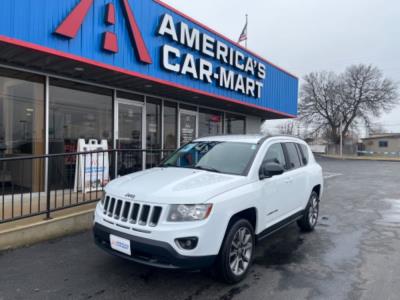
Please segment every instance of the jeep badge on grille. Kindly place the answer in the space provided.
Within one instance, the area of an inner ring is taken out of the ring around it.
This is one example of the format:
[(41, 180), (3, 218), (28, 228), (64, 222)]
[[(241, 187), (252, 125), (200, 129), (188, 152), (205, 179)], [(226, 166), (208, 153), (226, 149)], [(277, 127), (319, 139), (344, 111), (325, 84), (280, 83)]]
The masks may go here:
[(135, 195), (133, 194), (128, 193), (124, 195), (126, 196), (125, 197), (133, 199), (135, 198)]

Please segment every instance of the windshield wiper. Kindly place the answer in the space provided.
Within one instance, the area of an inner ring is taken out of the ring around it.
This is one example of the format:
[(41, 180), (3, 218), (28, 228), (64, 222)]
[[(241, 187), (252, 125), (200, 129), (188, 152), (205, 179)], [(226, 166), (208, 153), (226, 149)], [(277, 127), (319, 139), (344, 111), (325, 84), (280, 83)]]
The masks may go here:
[(194, 167), (196, 169), (197, 169), (213, 172), (220, 173), (222, 172), (212, 167), (201, 166), (199, 165)]
[(166, 163), (159, 166), (162, 168), (172, 167), (176, 167), (176, 165), (170, 163)]

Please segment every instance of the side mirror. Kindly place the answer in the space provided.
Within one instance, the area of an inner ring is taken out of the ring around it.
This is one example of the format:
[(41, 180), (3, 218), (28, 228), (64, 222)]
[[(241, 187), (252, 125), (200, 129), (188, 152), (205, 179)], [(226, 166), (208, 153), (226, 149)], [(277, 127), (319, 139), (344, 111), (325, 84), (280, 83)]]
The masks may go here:
[(260, 175), (260, 179), (270, 178), (271, 177), (283, 174), (285, 170), (284, 171), (284, 167), (280, 164), (273, 162), (264, 162), (261, 167), (259, 177)]

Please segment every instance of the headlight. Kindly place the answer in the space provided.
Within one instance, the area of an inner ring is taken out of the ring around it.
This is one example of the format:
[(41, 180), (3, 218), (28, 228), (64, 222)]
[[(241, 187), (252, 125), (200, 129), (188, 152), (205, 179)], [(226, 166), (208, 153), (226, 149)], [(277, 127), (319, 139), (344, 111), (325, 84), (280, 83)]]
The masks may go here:
[(170, 205), (169, 213), (167, 220), (173, 222), (192, 221), (203, 220), (208, 217), (210, 213), (212, 208), (212, 204), (204, 204), (186, 205), (180, 204), (178, 205)]

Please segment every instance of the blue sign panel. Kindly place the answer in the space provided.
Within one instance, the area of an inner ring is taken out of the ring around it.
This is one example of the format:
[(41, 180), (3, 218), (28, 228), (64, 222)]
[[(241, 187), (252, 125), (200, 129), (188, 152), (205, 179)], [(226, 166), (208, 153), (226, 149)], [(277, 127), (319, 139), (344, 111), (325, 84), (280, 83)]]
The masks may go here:
[(264, 110), (276, 112), (288, 117), (297, 115), (297, 101), (298, 81), (296, 77), (254, 54), (196, 21), (180, 13), (158, 0), (65, 0), (61, 1), (45, 0), (1, 0), (0, 5), (0, 40), (23, 45), (37, 45), (45, 49), (54, 50), (56, 54), (68, 57), (82, 57), (90, 63), (113, 67), (117, 70), (129, 72), (134, 75), (188, 90), (232, 101)]

